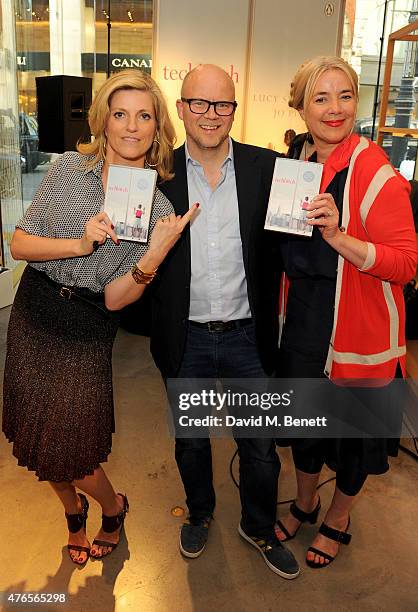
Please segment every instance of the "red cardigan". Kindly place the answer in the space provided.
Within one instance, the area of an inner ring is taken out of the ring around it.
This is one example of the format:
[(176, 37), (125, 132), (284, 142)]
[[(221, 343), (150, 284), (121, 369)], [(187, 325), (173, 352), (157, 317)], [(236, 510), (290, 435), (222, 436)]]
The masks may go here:
[(381, 148), (361, 136), (352, 135), (335, 149), (325, 163), (321, 186), (321, 193), (328, 186), (337, 172), (349, 166), (344, 195), (341, 226), (347, 234), (366, 242), (368, 247), (366, 260), (361, 270), (339, 255), (338, 262), (333, 329), (324, 373), (332, 379), (393, 379), (398, 361), (405, 375), (405, 309), (402, 286), (416, 274), (417, 258), (416, 238), (409, 195), (410, 185), (390, 164)]

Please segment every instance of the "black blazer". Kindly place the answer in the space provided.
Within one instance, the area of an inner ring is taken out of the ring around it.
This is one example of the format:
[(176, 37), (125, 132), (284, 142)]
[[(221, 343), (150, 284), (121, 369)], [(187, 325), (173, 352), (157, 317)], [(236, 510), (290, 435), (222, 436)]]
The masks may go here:
[[(273, 151), (239, 143), (233, 141), (234, 161), (239, 211), (240, 230), (250, 309), (255, 323), (257, 344), (261, 361), (267, 373), (272, 373), (276, 365), (278, 336), (278, 296), (282, 266), (276, 245), (278, 241), (277, 233), (263, 230), (276, 155)], [(190, 231), (187, 227), (181, 238), (168, 255), (152, 287), (152, 318), (151, 351), (156, 364), (164, 377), (176, 377), (184, 351), (188, 322), (190, 295), (191, 260), (190, 249)], [(185, 151), (184, 144), (174, 152), (174, 168), (175, 178), (158, 186), (172, 203), (177, 214), (183, 215), (189, 208)]]

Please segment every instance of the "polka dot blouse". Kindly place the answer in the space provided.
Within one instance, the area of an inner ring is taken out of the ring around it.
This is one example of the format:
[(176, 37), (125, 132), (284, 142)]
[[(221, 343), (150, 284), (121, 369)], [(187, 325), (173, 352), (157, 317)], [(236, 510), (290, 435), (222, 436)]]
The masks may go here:
[[(16, 226), (30, 234), (52, 238), (81, 238), (87, 221), (103, 209), (105, 195), (102, 183), (102, 175), (103, 161), (98, 162), (91, 170), (86, 169), (86, 164), (92, 158), (76, 152), (65, 152), (53, 165), (41, 183), (35, 196), (26, 213)], [(38, 262), (30, 262), (31, 266), (46, 273), (53, 280), (63, 285), (84, 287), (96, 292), (102, 292), (108, 283), (128, 272), (134, 264), (144, 255), (148, 248), (148, 244), (121, 240), (118, 247), (110, 238), (94, 252), (88, 256)], [(171, 214), (174, 210), (170, 202), (157, 188), (155, 191), (150, 223), (150, 235), (158, 218)]]

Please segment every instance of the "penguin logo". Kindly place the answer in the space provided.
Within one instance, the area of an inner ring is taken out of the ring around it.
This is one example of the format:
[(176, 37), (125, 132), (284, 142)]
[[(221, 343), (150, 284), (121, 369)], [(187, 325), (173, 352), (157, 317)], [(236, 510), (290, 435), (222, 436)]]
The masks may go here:
[(334, 7), (333, 3), (329, 2), (325, 4), (324, 12), (327, 17), (331, 17), (333, 15), (334, 11)]

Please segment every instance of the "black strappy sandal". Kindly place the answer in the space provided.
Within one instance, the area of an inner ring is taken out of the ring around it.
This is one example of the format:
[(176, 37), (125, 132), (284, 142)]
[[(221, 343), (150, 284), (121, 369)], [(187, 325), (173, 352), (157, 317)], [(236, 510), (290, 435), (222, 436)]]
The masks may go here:
[[(319, 533), (327, 538), (342, 544), (348, 545), (351, 540), (351, 534), (347, 533), (350, 523), (350, 517), (345, 531), (339, 531), (330, 527), (323, 522), (319, 529)], [(315, 569), (329, 566), (336, 558), (314, 547), (309, 547), (308, 551), (321, 556), (330, 562), (326, 563), (317, 563), (313, 560), (305, 559), (308, 566)]]
[(308, 513), (302, 510), (297, 506), (295, 502), (292, 503), (289, 509), (290, 513), (300, 522), (300, 524), (294, 533), (290, 534), (281, 521), (277, 519), (276, 523), (280, 529), (285, 535), (286, 539), (279, 541), (285, 542), (293, 539), (296, 535), (299, 529), (303, 523), (308, 522), (312, 525), (316, 523), (318, 518), (319, 512), (321, 508), (321, 502), (319, 496), (318, 502), (315, 508), (312, 512)]
[[(82, 508), (81, 513), (71, 514), (65, 513), (69, 532), (72, 533), (76, 533), (82, 529), (86, 532), (86, 523), (88, 515), (89, 503), (85, 495), (78, 493), (78, 496), (81, 502)], [(77, 565), (84, 565), (87, 561), (90, 555), (90, 549), (91, 548), (77, 545), (68, 544), (67, 547), (71, 561)], [(72, 551), (85, 552), (88, 554), (84, 562), (80, 562), (72, 558), (71, 553)]]
[[(102, 514), (102, 528), (104, 532), (111, 533), (120, 528), (119, 534), (121, 533), (126, 515), (129, 510), (129, 505), (127, 496), (120, 493), (117, 494), (123, 498), (123, 510), (115, 516), (109, 516)], [(97, 555), (91, 555), (93, 559), (101, 559), (109, 555), (117, 547), (118, 543), (114, 543), (103, 540), (98, 540), (93, 540), (93, 545), (111, 548), (112, 549), (108, 552), (99, 556)]]

